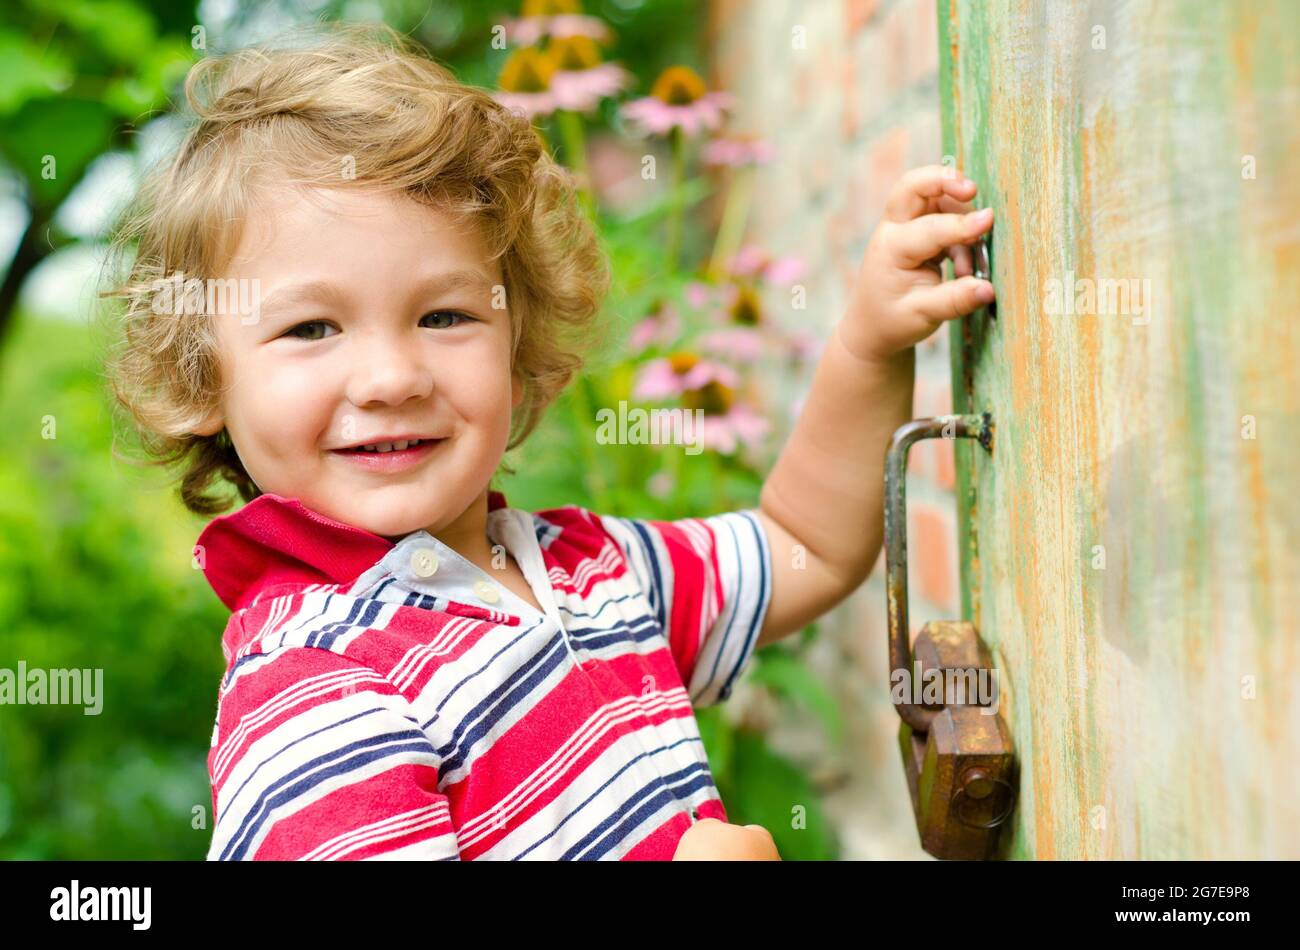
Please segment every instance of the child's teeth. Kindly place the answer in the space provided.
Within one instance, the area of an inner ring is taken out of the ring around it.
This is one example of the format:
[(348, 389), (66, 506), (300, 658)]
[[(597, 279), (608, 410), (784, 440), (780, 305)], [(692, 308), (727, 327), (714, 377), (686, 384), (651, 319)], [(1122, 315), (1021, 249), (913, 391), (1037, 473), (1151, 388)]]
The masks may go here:
[(425, 440), (413, 439), (411, 440), (399, 440), (392, 442), (386, 442), (366, 444), (359, 447), (359, 451), (378, 452), (400, 451), (420, 444)]

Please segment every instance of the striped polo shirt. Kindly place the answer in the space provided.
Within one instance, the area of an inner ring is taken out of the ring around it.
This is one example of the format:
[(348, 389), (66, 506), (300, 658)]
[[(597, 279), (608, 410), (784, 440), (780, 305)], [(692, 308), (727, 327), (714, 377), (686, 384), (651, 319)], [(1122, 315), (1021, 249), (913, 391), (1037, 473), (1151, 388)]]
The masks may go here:
[(266, 493), (209, 525), (197, 541), (205, 575), (232, 614), (222, 640), (226, 662), (208, 760), (215, 820), (208, 860), (291, 859), (670, 859), (681, 836), (698, 817), (728, 819), (711, 775), (693, 709), (725, 700), (756, 646), (771, 594), (771, 554), (754, 508), (698, 519), (659, 521), (601, 516), (574, 505), (532, 513), (510, 508), (502, 492), (490, 491), (487, 538), (516, 558), (542, 612), (424, 530), (394, 542), (313, 512), (297, 501)]

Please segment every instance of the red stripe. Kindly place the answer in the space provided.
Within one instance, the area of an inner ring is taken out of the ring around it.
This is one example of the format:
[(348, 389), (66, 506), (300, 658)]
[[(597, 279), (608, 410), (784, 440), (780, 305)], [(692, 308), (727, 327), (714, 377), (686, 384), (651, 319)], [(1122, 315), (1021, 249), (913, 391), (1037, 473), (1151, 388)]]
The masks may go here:
[[(260, 860), (293, 860), (303, 857), (326, 841), (353, 829), (436, 803), (441, 796), (437, 791), (437, 769), (428, 766), (400, 765), (365, 780), (344, 786), (290, 815), (278, 818), (254, 857)], [(443, 819), (433, 826), (409, 832), (396, 839), (368, 845), (358, 850), (349, 850), (342, 858), (355, 860), (454, 832), (450, 819)]]

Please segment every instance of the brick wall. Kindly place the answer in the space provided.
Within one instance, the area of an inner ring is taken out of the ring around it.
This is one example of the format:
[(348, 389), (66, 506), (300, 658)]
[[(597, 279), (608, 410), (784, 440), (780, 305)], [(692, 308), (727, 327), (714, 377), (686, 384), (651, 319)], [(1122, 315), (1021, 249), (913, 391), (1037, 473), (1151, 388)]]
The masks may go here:
[[(729, 131), (762, 135), (778, 148), (776, 160), (760, 169), (747, 235), (776, 254), (798, 253), (806, 258), (807, 309), (800, 316), (824, 336), (843, 312), (859, 261), (891, 186), (909, 167), (942, 161), (937, 80), (936, 0), (712, 0), (710, 15), (711, 85), (734, 92), (738, 100)], [(896, 741), (898, 721), (888, 697), (882, 557), (867, 585), (826, 620), (811, 664), (839, 699), (848, 725), (846, 749), (829, 749), (810, 724), (777, 720), (772, 729), (773, 742), (821, 779), (847, 858), (926, 858), (918, 843)], [(935, 440), (914, 447), (909, 476), (909, 537), (913, 627), (934, 618), (957, 617), (960, 605), (951, 442)], [(952, 411), (946, 329), (942, 330), (918, 348), (915, 417)]]

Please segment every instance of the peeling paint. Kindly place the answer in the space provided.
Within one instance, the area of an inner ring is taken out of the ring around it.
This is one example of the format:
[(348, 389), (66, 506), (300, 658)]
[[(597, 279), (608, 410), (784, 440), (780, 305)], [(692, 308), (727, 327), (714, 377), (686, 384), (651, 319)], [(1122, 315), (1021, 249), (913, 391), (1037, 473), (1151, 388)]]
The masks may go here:
[[(951, 326), (954, 412), (994, 414), (999, 442), (991, 459), (959, 447), (957, 461), (964, 605), (1011, 687), (1004, 711), (1021, 761), (1020, 803), (1002, 848), (1014, 858), (1300, 858), (1300, 697), (1295, 672), (1300, 656), (1300, 330), (1300, 177), (1292, 172), (1300, 135), (1300, 5), (1279, 0), (1213, 6), (1184, 0), (1137, 4), (1114, 0), (1050, 6), (1043, 0), (938, 0), (944, 147), (995, 209), (993, 260), (999, 319), (978, 313)], [(1068, 273), (1092, 280), (1145, 280), (1151, 291), (1140, 312), (1053, 314), (1044, 311), (1044, 286)], [(1254, 676), (1256, 699), (1243, 698), (1243, 677)], [(1255, 178), (1242, 177), (1246, 155), (1254, 158)], [(1098, 25), (1105, 28), (1105, 48), (1094, 48)], [(1245, 418), (1253, 419), (1254, 438), (1242, 436)]]

